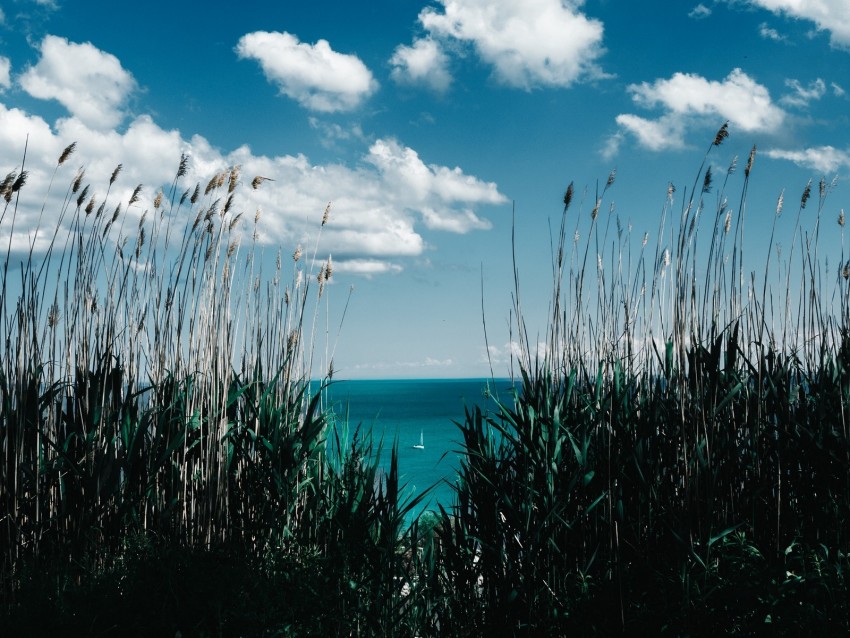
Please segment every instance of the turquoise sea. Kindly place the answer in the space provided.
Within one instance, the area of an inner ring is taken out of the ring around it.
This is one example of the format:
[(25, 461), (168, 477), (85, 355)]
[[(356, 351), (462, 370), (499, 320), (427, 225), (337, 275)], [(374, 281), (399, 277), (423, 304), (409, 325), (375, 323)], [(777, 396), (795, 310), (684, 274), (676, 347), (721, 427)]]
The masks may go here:
[[(407, 485), (408, 494), (415, 495), (431, 486), (435, 486), (423, 506), (416, 510), (435, 509), (437, 502), (447, 507), (451, 504), (451, 489), (458, 465), (460, 433), (455, 421), (463, 423), (465, 407), (479, 406), (483, 409), (494, 409), (494, 401), (487, 396), (498, 396), (505, 404), (513, 405), (510, 379), (490, 379), (418, 380), (361, 380), (335, 381), (328, 390), (329, 403), (340, 419), (347, 413), (350, 432), (359, 424), (362, 430), (371, 431), (376, 442), (383, 438), (382, 464), (388, 468), (391, 446), (397, 441), (401, 481)], [(415, 447), (422, 439), (423, 448)]]

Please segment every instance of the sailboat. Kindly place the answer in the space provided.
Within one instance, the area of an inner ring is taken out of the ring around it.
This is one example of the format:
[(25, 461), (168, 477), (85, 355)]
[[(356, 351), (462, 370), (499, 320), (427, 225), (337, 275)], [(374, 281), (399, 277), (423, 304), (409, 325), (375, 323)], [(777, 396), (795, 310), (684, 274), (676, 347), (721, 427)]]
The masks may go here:
[(420, 431), (420, 440), (419, 444), (414, 444), (412, 447), (415, 449), (424, 449), (424, 431)]

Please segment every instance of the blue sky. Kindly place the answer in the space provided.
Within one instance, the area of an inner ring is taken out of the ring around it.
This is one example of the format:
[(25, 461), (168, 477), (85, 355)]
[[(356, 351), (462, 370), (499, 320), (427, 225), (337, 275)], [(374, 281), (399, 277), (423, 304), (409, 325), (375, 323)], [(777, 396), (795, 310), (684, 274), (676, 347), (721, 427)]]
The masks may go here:
[[(482, 279), (489, 343), (497, 374), (505, 373), (510, 336), (512, 211), (515, 207), (518, 263), (531, 330), (542, 330), (550, 284), (549, 225), (559, 219), (564, 188), (572, 180), (583, 203), (574, 214), (589, 216), (597, 183), (618, 170), (610, 196), (619, 218), (638, 238), (656, 231), (669, 182), (688, 188), (718, 127), (728, 120), (731, 136), (711, 157), (724, 170), (736, 154), (745, 160), (754, 143), (759, 149), (749, 194), (748, 254), (756, 271), (767, 247), (761, 222), (771, 219), (780, 191), (797, 198), (809, 179), (838, 178), (825, 212), (834, 217), (847, 203), (846, 177), (850, 174), (850, 2), (846, 0), (705, 0), (701, 2), (522, 0), (404, 0), (210, 3), (199, 5), (152, 0), (144, 4), (13, 0), (0, 3), (0, 154), (6, 173), (19, 165), (28, 134), (29, 193), (43, 194), (60, 152), (70, 141), (79, 143), (66, 179), (83, 165), (95, 191), (104, 189), (117, 162), (125, 166), (118, 189), (127, 194), (140, 182), (146, 196), (130, 214), (140, 216), (159, 187), (171, 181), (182, 151), (191, 157), (189, 178), (200, 180), (237, 163), (245, 176), (263, 175), (274, 179), (241, 204), (249, 217), (260, 207), (259, 236), (269, 259), (311, 242), (327, 202), (333, 202), (320, 252), (333, 255), (335, 274), (329, 291), (333, 313), (340, 313), (351, 286), (354, 290), (333, 361), (340, 377), (459, 377), (489, 374), (482, 324)], [(23, 214), (12, 246), (30, 245), (37, 216)]]

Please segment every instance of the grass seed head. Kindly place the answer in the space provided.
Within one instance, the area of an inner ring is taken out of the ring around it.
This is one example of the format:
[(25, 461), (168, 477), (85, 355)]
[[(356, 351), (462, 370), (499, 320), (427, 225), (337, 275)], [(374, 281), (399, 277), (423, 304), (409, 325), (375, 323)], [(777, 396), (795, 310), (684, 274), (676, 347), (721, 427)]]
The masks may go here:
[(293, 254), (293, 261), (297, 263), (300, 259), (303, 253), (302, 247), (299, 244)]
[(809, 179), (801, 197), (801, 201), (800, 206), (803, 210), (805, 208), (809, 198), (811, 194), (811, 179)]
[(839, 226), (843, 228), (845, 224), (845, 213), (843, 207), (840, 211), (838, 218), (838, 222)]
[(128, 203), (128, 207), (131, 206), (139, 200), (139, 197), (143, 187), (142, 184), (138, 184), (134, 190), (130, 198)]
[(238, 184), (240, 172), (240, 166), (236, 164), (231, 170), (229, 176), (228, 189), (228, 193), (233, 193), (235, 189)]
[(153, 204), (155, 210), (159, 209), (160, 206), (162, 202), (163, 194), (162, 190), (160, 190), (156, 195)]
[(23, 170), (17, 177), (11, 187), (11, 193), (18, 192), (24, 185), (28, 177), (28, 171)]
[(61, 154), (58, 160), (58, 165), (61, 166), (73, 153), (76, 147), (76, 142), (73, 142), (66, 147)]
[[(86, 185), (83, 189), (78, 196), (77, 201), (77, 206), (80, 208), (88, 195), (89, 185)], [(91, 209), (88, 207), (86, 207), (86, 212), (87, 214), (91, 212)]]
[(0, 185), (0, 193), (4, 195), (11, 190), (11, 186), (15, 181), (17, 175), (16, 171), (11, 171), (13, 172), (8, 173)]
[(565, 194), (563, 198), (564, 208), (566, 210), (568, 209), (571, 203), (573, 197), (574, 191), (574, 185), (572, 181), (568, 186), (566, 190)]
[(121, 171), (123, 167), (123, 166), (120, 162), (113, 171), (110, 178), (109, 183), (110, 186), (113, 185)]
[(196, 185), (192, 195), (190, 198), (190, 203), (194, 205), (197, 201), (200, 195), (200, 187), (199, 183), (196, 183)]
[(754, 161), (757, 148), (755, 144), (751, 149), (745, 169), (745, 177), (749, 177)]
[(778, 218), (781, 214), (784, 202), (784, 188), (780, 193), (777, 201), (776, 210), (776, 215)]
[(80, 169), (72, 183), (72, 193), (76, 193), (80, 188), (83, 179), (85, 174), (85, 169)]
[(728, 120), (721, 127), (718, 131), (715, 137), (713, 144), (714, 146), (718, 146), (729, 136), (728, 127)]
[(252, 189), (257, 190), (263, 181), (275, 181), (271, 178), (260, 176), (255, 176), (251, 183)]
[(187, 174), (188, 166), (188, 157), (185, 153), (181, 153), (181, 156), (176, 177), (178, 178), (182, 177)]
[(322, 227), (327, 224), (327, 223), (329, 219), (329, 215), (331, 206), (331, 202), (328, 202), (328, 203), (324, 211), (321, 224)]

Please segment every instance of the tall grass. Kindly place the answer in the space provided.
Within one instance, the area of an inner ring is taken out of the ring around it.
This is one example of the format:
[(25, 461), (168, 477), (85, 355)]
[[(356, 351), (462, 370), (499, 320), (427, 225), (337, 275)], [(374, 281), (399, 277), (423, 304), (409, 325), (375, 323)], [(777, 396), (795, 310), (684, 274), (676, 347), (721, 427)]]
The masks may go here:
[[(267, 272), (258, 241), (259, 210), (248, 223), (237, 209), (238, 189), (245, 189), (238, 166), (223, 170), (204, 183), (184, 186), (189, 157), (180, 158), (172, 185), (153, 194), (149, 206), (139, 215), (143, 186), (137, 186), (128, 201), (119, 201), (111, 194), (121, 176), (120, 164), (100, 191), (86, 184), (82, 169), (73, 177), (61, 205), (56, 228), (44, 253), (36, 252), (37, 237), (25, 248), (13, 243), (24, 171), (10, 173), (3, 186), (6, 199), (1, 222), (7, 241), (0, 293), (0, 388), (2, 459), (0, 466), (0, 572), (4, 600), (12, 609), (31, 575), (42, 568), (78, 583), (116, 569), (137, 546), (192, 552), (232, 548), (282, 588), (291, 576), (325, 563), (323, 622), (381, 627), (390, 612), (350, 603), (362, 593), (350, 583), (369, 588), (371, 600), (397, 608), (401, 534), (407, 510), (400, 497), (395, 457), (389, 475), (378, 474), (377, 451), (369, 438), (356, 436), (350, 444), (337, 436), (340, 429), (322, 404), (322, 391), (332, 375), (332, 362), (323, 358), (320, 319), (334, 265), (319, 254), (321, 228), (329, 222), (330, 206), (323, 213), (312, 255), (294, 247), (291, 260), (278, 252), (274, 269)], [(57, 175), (76, 148), (71, 144), (57, 161)], [(340, 612), (347, 605), (361, 611), (360, 615)], [(260, 176), (249, 187), (263, 187)]]
[[(235, 194), (243, 186), (236, 167), (182, 191), (188, 159), (181, 158), (171, 187), (155, 193), (147, 213), (137, 215), (138, 190), (124, 203), (111, 199), (120, 166), (101, 195), (92, 195), (81, 172), (71, 180), (60, 211), (60, 225), (45, 250), (11, 244), (25, 173), (16, 169), (0, 186), (6, 202), (0, 225), (9, 238), (2, 275), (0, 533), (3, 602), (10, 627), (69, 628), (83, 635), (192, 631), (215, 635), (656, 635), (832, 633), (849, 630), (850, 474), (850, 269), (842, 242), (837, 259), (823, 247), (833, 183), (806, 184), (788, 220), (784, 190), (772, 210), (766, 256), (752, 256), (746, 225), (756, 149), (721, 172), (715, 159), (729, 132), (725, 124), (707, 149), (691, 185), (680, 193), (668, 185), (656, 236), (635, 237), (608, 202), (617, 180), (613, 172), (585, 208), (569, 185), (553, 245), (548, 326), (537, 343), (521, 302), (520, 265), (514, 257), (513, 326), (519, 389), (489, 412), (471, 406), (458, 424), (460, 466), (451, 502), (408, 522), (422, 497), (405, 499), (394, 445), (385, 472), (379, 462), (383, 445), (321, 403), (332, 372), (321, 324), (333, 263), (299, 248), (266, 273), (256, 237), (240, 240)], [(790, 248), (780, 254), (778, 237), (790, 231)]]
[[(779, 266), (768, 255), (764, 272), (745, 272), (747, 192), (757, 150), (748, 155), (738, 196), (727, 195), (738, 163), (733, 161), (710, 200), (715, 178), (712, 155), (729, 134), (725, 124), (707, 151), (694, 183), (674, 212), (674, 187), (668, 187), (654, 251), (645, 236), (636, 257), (630, 250), (635, 241), (605, 199), (616, 178), (612, 172), (589, 211), (573, 212), (573, 186), (568, 187), (553, 257), (550, 315), (546, 338), (535, 344), (524, 321), (519, 282), (514, 294), (520, 387), (513, 405), (504, 402), (493, 414), (470, 410), (460, 427), (462, 460), (453, 505), (444, 510), (433, 550), (440, 555), (440, 583), (448, 604), (434, 609), (435, 624), (458, 633), (504, 632), (533, 635), (563, 635), (570, 630), (598, 633), (679, 633), (788, 631), (847, 628), (847, 552), (850, 547), (850, 441), (847, 418), (850, 401), (850, 288), (843, 252), (833, 273), (822, 268), (819, 237), (831, 185), (823, 179), (814, 193), (818, 206), (806, 231), (801, 216), (813, 196), (811, 182), (803, 189), (795, 219), (791, 249)], [(780, 221), (781, 197), (771, 231)]]

